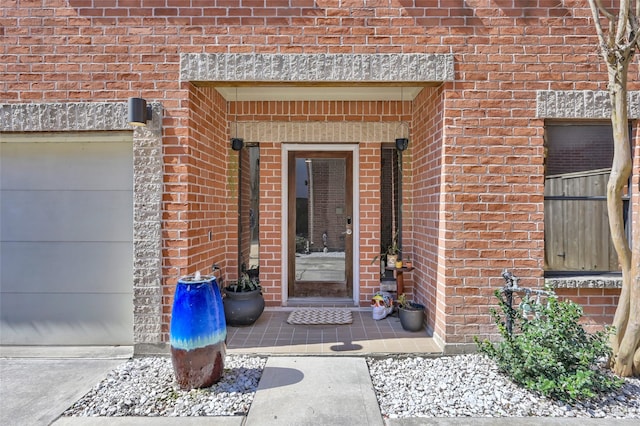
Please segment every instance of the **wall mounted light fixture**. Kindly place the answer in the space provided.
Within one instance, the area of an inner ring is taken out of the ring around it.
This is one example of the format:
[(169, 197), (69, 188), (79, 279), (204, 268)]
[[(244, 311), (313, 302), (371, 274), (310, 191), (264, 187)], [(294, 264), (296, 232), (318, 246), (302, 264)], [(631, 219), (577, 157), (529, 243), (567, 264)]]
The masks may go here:
[(402, 151), (406, 150), (408, 147), (409, 143), (409, 139), (407, 138), (396, 138), (395, 141), (397, 150)]
[(236, 151), (240, 151), (244, 146), (244, 142), (242, 138), (231, 138), (231, 144), (232, 150)]
[(128, 121), (130, 125), (137, 126), (146, 126), (147, 121), (152, 120), (152, 107), (148, 105), (145, 99), (141, 98), (131, 97), (128, 101)]

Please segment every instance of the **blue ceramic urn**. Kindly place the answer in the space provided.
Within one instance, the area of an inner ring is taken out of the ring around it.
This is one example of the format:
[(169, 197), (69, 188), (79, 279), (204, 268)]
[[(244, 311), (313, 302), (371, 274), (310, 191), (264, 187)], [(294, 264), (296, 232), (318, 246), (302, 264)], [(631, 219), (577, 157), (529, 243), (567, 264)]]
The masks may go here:
[(170, 338), (172, 362), (177, 382), (181, 389), (187, 389), (209, 387), (215, 383), (221, 378), (224, 367), (224, 360), (226, 353), (226, 325), (222, 298), (215, 277), (211, 276), (201, 276), (197, 275), (180, 278), (176, 287), (172, 309), (170, 328)]

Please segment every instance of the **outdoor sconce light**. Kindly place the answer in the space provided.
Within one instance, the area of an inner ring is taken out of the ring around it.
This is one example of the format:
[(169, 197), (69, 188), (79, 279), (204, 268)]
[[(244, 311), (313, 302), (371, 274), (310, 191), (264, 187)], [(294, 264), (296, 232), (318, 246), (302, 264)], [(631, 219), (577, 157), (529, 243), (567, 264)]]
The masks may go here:
[(132, 97), (128, 101), (128, 121), (130, 125), (137, 126), (146, 126), (146, 122), (152, 120), (152, 107), (148, 105), (145, 99)]
[(406, 150), (408, 148), (409, 140), (408, 138), (396, 138), (395, 141), (397, 150), (402, 151)]
[(231, 144), (232, 150), (236, 151), (240, 151), (244, 146), (244, 140), (241, 138), (232, 138), (231, 140)]

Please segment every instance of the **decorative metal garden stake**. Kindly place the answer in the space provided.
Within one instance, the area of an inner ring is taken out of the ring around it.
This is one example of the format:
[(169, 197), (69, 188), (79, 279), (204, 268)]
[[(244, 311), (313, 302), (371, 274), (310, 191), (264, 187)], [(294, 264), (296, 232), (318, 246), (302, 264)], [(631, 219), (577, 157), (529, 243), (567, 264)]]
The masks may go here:
[[(508, 310), (505, 323), (508, 334), (512, 336), (512, 328), (513, 326), (512, 321), (514, 317), (513, 298), (513, 293), (521, 292), (526, 294), (526, 300), (528, 301), (529, 296), (535, 293), (538, 297), (536, 303), (539, 303), (541, 295), (546, 296), (554, 295), (553, 291), (535, 289), (520, 287), (518, 283), (519, 279), (510, 272), (505, 269), (501, 274), (505, 281), (505, 285), (502, 290), (505, 295)], [(531, 310), (531, 304), (525, 303), (521, 305), (526, 314)]]

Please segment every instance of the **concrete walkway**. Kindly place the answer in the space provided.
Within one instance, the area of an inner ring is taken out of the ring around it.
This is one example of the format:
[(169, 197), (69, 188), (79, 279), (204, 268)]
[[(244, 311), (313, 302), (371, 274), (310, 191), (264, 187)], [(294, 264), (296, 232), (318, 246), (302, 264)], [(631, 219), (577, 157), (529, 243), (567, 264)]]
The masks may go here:
[(0, 424), (4, 426), (23, 425), (87, 426), (126, 425), (188, 426), (195, 425), (247, 426), (280, 425), (414, 426), (421, 425), (455, 426), (570, 425), (580, 426), (599, 425), (638, 425), (638, 420), (543, 418), (454, 418), (382, 419), (364, 357), (269, 357), (248, 416), (217, 417), (59, 417), (64, 411), (105, 377), (109, 371), (127, 360), (132, 354), (131, 348), (22, 348), (0, 347)]
[(248, 415), (246, 425), (360, 425), (383, 426), (382, 419), (366, 362), (364, 358), (328, 357), (273, 357), (268, 359), (259, 385)]

